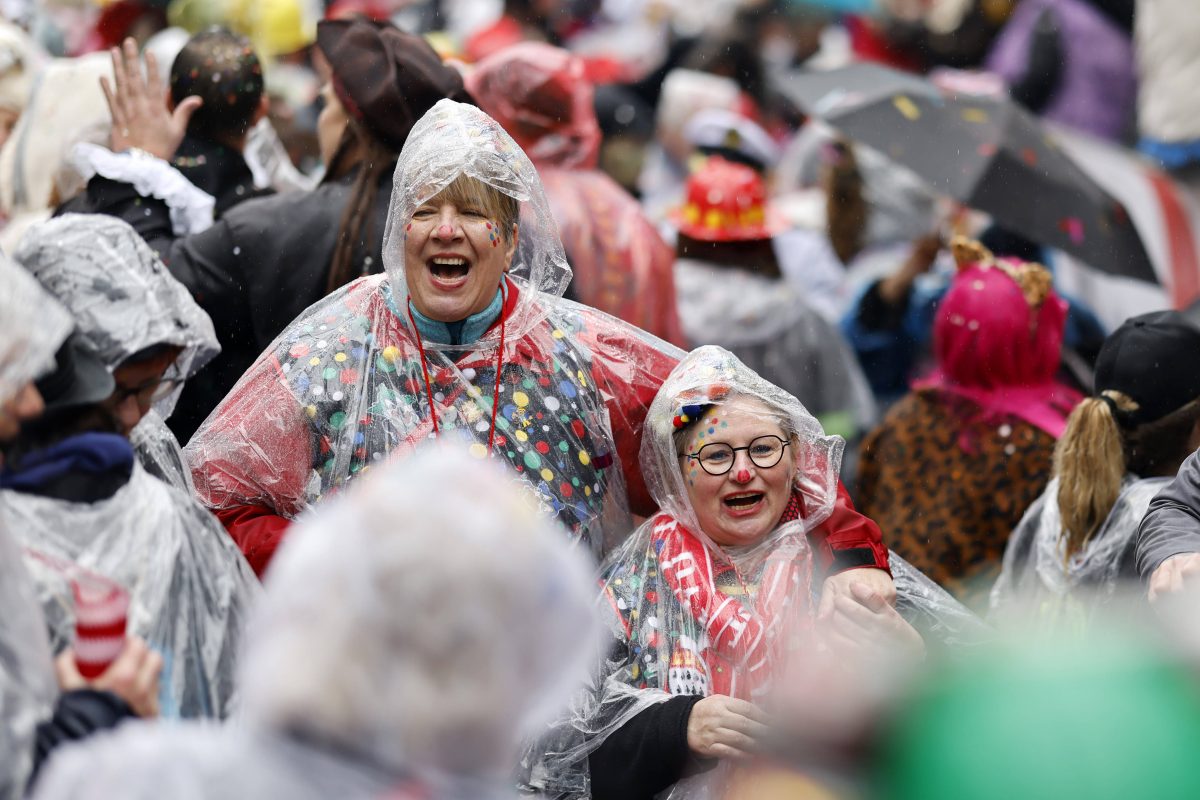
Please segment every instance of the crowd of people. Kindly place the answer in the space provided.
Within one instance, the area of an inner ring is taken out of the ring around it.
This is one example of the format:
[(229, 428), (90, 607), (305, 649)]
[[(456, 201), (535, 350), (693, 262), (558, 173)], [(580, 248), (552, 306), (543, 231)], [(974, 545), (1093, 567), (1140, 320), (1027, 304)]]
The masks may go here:
[[(0, 798), (436, 798), (1063, 797), (1192, 796), (1200, 787), (1190, 760), (1200, 743), (1200, 328), (1197, 241), (1145, 246), (1160, 283), (1082, 256), (1085, 222), (1064, 216), (1058, 239), (954, 195), (891, 149), (855, 142), (821, 114), (873, 89), (837, 86), (812, 106), (795, 87), (861, 61), (900, 69), (908, 93), (988, 98), (1055, 142), (1086, 135), (1148, 172), (1174, 226), (1200, 216), (1200, 59), (1186, 37), (1200, 22), (1184, 0), (367, 0), (6, 2), (0, 10)], [(1006, 193), (1049, 215), (1024, 171), (1010, 169)], [(884, 94), (898, 128), (923, 114), (909, 94)], [(1107, 197), (1079, 168), (1080, 192)]]

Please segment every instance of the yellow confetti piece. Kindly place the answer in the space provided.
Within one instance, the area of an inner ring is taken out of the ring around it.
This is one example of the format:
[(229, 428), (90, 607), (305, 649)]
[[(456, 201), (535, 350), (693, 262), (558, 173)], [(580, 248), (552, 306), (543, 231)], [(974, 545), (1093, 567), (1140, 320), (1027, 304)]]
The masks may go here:
[(470, 446), (469, 451), (470, 455), (478, 459), (483, 459), (487, 457), (487, 449), (482, 443), (475, 443)]
[(553, 472), (547, 468), (543, 468), (540, 472), (540, 476), (546, 481), (548, 482), (553, 480), (554, 476)]
[(399, 355), (399, 351), (397, 347), (393, 346), (387, 346), (382, 352), (382, 357), (390, 363), (394, 363)]
[(962, 118), (966, 121), (972, 123), (985, 123), (989, 121), (989, 116), (985, 110), (976, 108), (967, 108), (962, 111)]
[(343, 352), (339, 352), (334, 356), (334, 360), (339, 363), (343, 362), (347, 360), (347, 355)]
[(555, 338), (560, 339), (564, 338), (565, 334), (563, 330), (557, 329), (552, 332), (552, 336)]
[(578, 456), (579, 460), (582, 465), (587, 466), (590, 462), (590, 458), (589, 454), (585, 451), (580, 451)]
[(921, 112), (919, 108), (910, 98), (905, 95), (897, 95), (893, 100), (893, 104), (901, 114), (911, 121), (914, 121), (920, 118)]
[(522, 430), (517, 429), (514, 433), (515, 438), (522, 443), (526, 442), (528, 439), (528, 435)]
[(320, 358), (315, 356), (309, 360), (311, 366), (316, 366), (320, 364)]
[(529, 402), (529, 398), (527, 394), (520, 391), (518, 391), (513, 393), (513, 400), (516, 405), (521, 408), (528, 406)]
[(592, 493), (592, 490), (590, 486), (585, 486), (584, 491), (585, 496), (590, 497)]
[(305, 410), (307, 414), (310, 418), (315, 418), (317, 413), (317, 409), (315, 405), (308, 405)]

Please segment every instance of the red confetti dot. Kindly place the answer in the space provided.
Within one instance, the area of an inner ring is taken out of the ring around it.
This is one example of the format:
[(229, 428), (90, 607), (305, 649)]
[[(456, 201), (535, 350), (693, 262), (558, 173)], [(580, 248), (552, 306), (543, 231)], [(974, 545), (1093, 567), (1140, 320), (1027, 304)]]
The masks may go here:
[(546, 377), (540, 377), (538, 380), (539, 385), (547, 388), (550, 384), (550, 379)]
[(355, 369), (344, 369), (339, 374), (339, 380), (344, 385), (353, 385), (358, 378), (359, 372)]
[(573, 495), (573, 489), (571, 485), (565, 482), (559, 485), (560, 491), (563, 496), (568, 498)]
[(653, 603), (657, 602), (658, 598), (657, 591), (651, 590), (646, 592), (646, 600)]
[(544, 441), (539, 441), (535, 444), (535, 448), (539, 453), (544, 455), (548, 453), (550, 449), (550, 447), (548, 443)]
[(571, 427), (577, 438), (582, 438), (586, 431), (585, 427), (581, 420), (577, 419), (571, 421)]

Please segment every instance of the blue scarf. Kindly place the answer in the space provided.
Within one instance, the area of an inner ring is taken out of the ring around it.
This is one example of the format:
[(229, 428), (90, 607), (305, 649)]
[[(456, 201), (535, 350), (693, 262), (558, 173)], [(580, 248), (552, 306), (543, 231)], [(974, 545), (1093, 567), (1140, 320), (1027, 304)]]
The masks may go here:
[(472, 344), (483, 336), (500, 315), (506, 298), (506, 286), (503, 282), (501, 287), (485, 309), (460, 321), (447, 323), (430, 319), (421, 313), (412, 303), (410, 298), (408, 304), (417, 327), (423, 340), (434, 343), (456, 345)]
[(16, 468), (6, 463), (0, 473), (0, 488), (29, 493), (34, 493), (51, 482), (71, 473), (97, 475), (123, 469), (126, 474), (132, 473), (135, 452), (126, 437), (111, 433), (87, 432), (70, 437), (46, 448), (27, 454)]

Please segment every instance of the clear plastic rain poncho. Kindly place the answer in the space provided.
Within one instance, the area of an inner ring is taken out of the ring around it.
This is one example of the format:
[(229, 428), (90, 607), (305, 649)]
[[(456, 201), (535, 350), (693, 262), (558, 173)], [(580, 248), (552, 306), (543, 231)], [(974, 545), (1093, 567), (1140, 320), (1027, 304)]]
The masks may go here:
[[(559, 298), (571, 277), (535, 167), (498, 124), (476, 108), (443, 99), (416, 124), (398, 160), (383, 252), (386, 274), (360, 279), (320, 301), (292, 323), (250, 369), (185, 448), (199, 497), (219, 512), (256, 505), (288, 519), (393, 454), (407, 454), (435, 436), (465, 442), (475, 456), (503, 459), (536, 492), (544, 509), (599, 554), (606, 536), (621, 539), (632, 527), (626, 502), (626, 476), (630, 477), (635, 509), (653, 507), (638, 489), (636, 455), (642, 419), (657, 388), (681, 354), (675, 348), (607, 315)], [(405, 229), (415, 210), (463, 174), (521, 201), (519, 243), (511, 266), (502, 320), (471, 344), (455, 346), (420, 340), (410, 321), (404, 259)]]
[[(824, 434), (818, 422), (795, 398), (762, 379), (724, 349), (708, 346), (695, 349), (670, 375), (650, 409), (641, 451), (645, 479), (662, 511), (644, 524), (603, 563), (603, 607), (616, 642), (591, 686), (577, 695), (570, 713), (528, 752), (522, 778), (527, 787), (553, 796), (588, 797), (588, 754), (637, 714), (674, 696), (723, 694), (754, 702), (765, 702), (784, 687), (776, 681), (810, 653), (820, 582), (814, 579), (814, 554), (808, 537), (829, 517), (837, 500), (838, 474), (844, 441)], [(783, 457), (795, 459), (791, 498), (776, 528), (755, 544), (735, 548), (717, 545), (699, 525), (686, 488), (674, 435), (676, 419), (700, 413), (698, 434), (720, 440), (721, 415), (732, 410), (758, 417), (793, 438)], [(974, 616), (913, 568), (897, 561), (898, 608), (928, 634), (968, 641), (983, 627)], [(727, 774), (727, 765), (680, 781), (659, 797), (675, 798), (717, 797)]]
[[(0, 521), (22, 545), (60, 562), (67, 561), (118, 582), (131, 594), (127, 633), (140, 636), (164, 657), (160, 702), (163, 716), (224, 717), (231, 711), (234, 698), (233, 671), (237, 661), (238, 638), (246, 612), (261, 591), (256, 578), (218, 522), (190, 497), (156, 479), (135, 463), (130, 481), (108, 499), (93, 503), (76, 503), (0, 489)], [(72, 588), (61, 572), (32, 557), (26, 562), (38, 585), (39, 598), (50, 628), (55, 652), (71, 644), (74, 634), (74, 604)]]
[[(22, 796), (32, 766), (36, 725), (50, 716), (58, 688), (46, 635), (46, 628), (33, 585), (23, 565), (20, 549), (0, 522), (0, 800), (14, 800)], [(54, 366), (54, 354), (73, 326), (68, 313), (26, 272), (0, 254), (0, 404), (12, 399), (23, 387)]]
[(248, 627), (245, 659), (239, 674), (244, 707), (237, 724), (218, 729), (182, 724), (169, 729), (136, 724), (58, 756), (39, 782), (38, 798), (159, 798), (166, 792), (179, 800), (247, 798), (266, 800), (413, 798), (472, 800), (513, 796), (511, 768), (521, 736), (550, 716), (585, 673), (603, 634), (593, 606), (593, 561), (567, 542), (557, 524), (540, 517), (500, 467), (476, 461), (457, 448), (437, 448), (380, 469), (298, 523), (269, 573), (262, 603)]
[(56, 351), (70, 333), (73, 325), (70, 315), (28, 272), (13, 263), (0, 251), (0, 404), (9, 401), (26, 385), (54, 367)]
[(69, 214), (32, 226), (23, 237), (14, 257), (72, 312), (77, 328), (111, 371), (142, 350), (157, 345), (174, 345), (182, 350), (164, 377), (181, 381), (174, 391), (156, 402), (131, 435), (141, 461), (151, 473), (177, 487), (190, 490), (179, 447), (163, 421), (171, 415), (185, 382), (221, 351), (209, 316), (198, 306), (186, 288), (169, 273), (157, 255), (128, 223), (110, 216)]
[(1027, 511), (1008, 540), (1001, 572), (990, 594), (990, 613), (997, 616), (1013, 609), (1036, 614), (1039, 620), (1052, 624), (1085, 624), (1100, 604), (1114, 596), (1124, 580), (1137, 579), (1133, 548), (1139, 526), (1153, 498), (1170, 482), (1170, 478), (1139, 479), (1127, 474), (1115, 504), (1102, 525), (1087, 541), (1082, 550), (1064, 560), (1065, 536), (1058, 501), (1059, 480), (1053, 478), (1043, 493)]
[(22, 796), (33, 765), (36, 726), (51, 717), (59, 690), (47, 640), (45, 623), (31, 579), (24, 566), (20, 549), (0, 522), (0, 800), (16, 800)]

